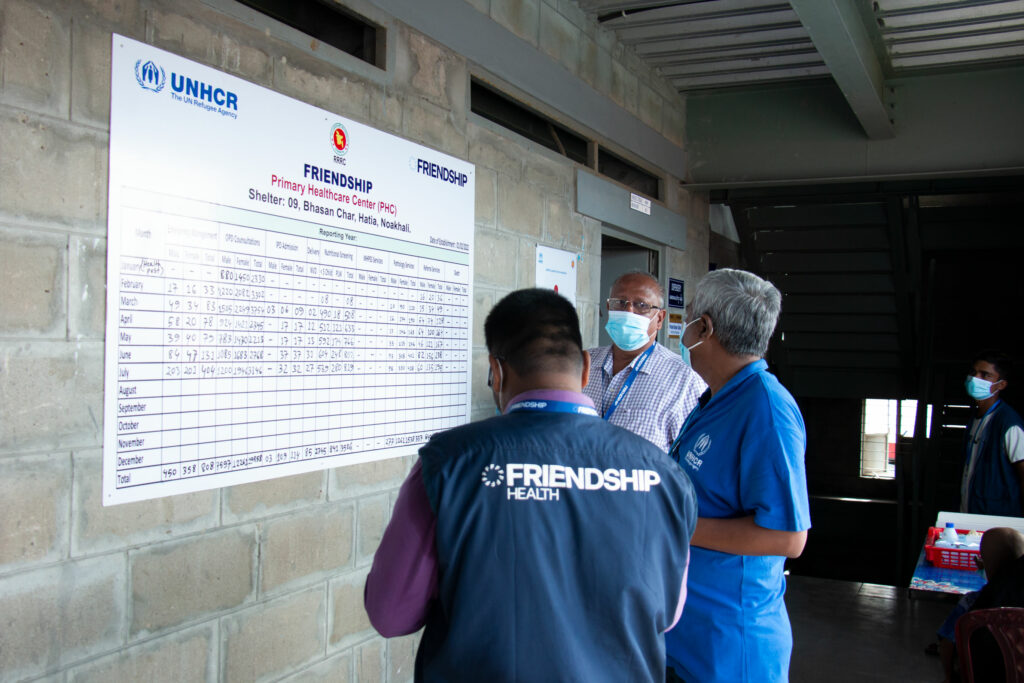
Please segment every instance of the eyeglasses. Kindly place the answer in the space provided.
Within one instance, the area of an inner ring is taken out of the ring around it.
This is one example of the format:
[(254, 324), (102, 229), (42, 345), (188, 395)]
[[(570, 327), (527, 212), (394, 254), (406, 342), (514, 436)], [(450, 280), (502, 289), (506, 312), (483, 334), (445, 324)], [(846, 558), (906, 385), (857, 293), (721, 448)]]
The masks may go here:
[(631, 310), (637, 314), (645, 316), (654, 310), (660, 309), (661, 307), (649, 304), (643, 301), (632, 301), (627, 299), (613, 298), (608, 298), (606, 302), (608, 309), (614, 311), (622, 311)]

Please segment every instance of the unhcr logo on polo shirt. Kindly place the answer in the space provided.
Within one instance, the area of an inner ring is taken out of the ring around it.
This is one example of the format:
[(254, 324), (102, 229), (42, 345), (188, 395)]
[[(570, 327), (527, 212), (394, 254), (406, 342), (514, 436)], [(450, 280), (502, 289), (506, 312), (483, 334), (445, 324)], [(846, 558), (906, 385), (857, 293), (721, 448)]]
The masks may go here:
[(707, 433), (702, 433), (694, 443), (692, 449), (687, 451), (685, 456), (685, 460), (690, 467), (696, 471), (700, 469), (703, 463), (703, 458), (710, 449), (711, 441), (711, 436)]
[(497, 488), (505, 484), (507, 500), (523, 501), (527, 500), (550, 501), (560, 499), (560, 490), (576, 489), (583, 491), (604, 490), (614, 492), (631, 492), (646, 493), (661, 483), (661, 476), (653, 470), (612, 468), (604, 469), (592, 467), (571, 467), (553, 464), (536, 464), (508, 463), (504, 470), (498, 465), (492, 464), (484, 468), (481, 477), (483, 485), (490, 488)]

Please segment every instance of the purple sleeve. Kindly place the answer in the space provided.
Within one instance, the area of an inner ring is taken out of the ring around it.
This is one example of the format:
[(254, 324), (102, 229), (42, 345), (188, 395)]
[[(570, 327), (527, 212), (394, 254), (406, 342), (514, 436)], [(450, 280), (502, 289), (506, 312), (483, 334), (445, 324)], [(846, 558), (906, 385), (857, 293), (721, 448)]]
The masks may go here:
[(674, 614), (672, 622), (665, 631), (671, 631), (678, 623), (683, 611), (687, 595), (687, 583), (689, 558), (688, 556), (686, 565), (684, 569), (679, 596)]
[(435, 542), (436, 519), (430, 505), (422, 475), (421, 461), (416, 462), (402, 486), (392, 516), (375, 555), (372, 567), (367, 577), (364, 594), (364, 604), (372, 625), (384, 637), (393, 637), (413, 633), (424, 625), (430, 605), (437, 595), (437, 558)]

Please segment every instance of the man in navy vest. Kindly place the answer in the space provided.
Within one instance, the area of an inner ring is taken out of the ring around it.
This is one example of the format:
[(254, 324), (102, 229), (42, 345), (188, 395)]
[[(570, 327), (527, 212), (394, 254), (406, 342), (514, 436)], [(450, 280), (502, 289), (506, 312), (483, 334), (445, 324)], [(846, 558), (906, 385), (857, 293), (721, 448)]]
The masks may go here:
[(685, 597), (690, 536), (696, 520), (694, 491), (685, 473), (648, 441), (602, 420), (581, 390), (588, 377), (589, 356), (584, 352), (575, 309), (565, 298), (544, 289), (514, 291), (495, 306), (485, 322), (491, 391), (502, 415), (437, 434), (420, 451), (420, 458), (405, 481), (366, 582), (365, 605), (372, 624), (385, 637), (404, 635), (425, 627), (416, 661), (416, 681), (525, 681), (552, 680), (664, 681), (664, 634), (679, 618)]
[(974, 359), (965, 383), (966, 390), (976, 404), (976, 411), (967, 427), (961, 494), (961, 512), (1018, 517), (1024, 516), (1024, 434), (1021, 417), (1007, 404), (1000, 399), (1000, 393), (1007, 388), (1011, 365), (1009, 357), (998, 351), (990, 350), (979, 353)]

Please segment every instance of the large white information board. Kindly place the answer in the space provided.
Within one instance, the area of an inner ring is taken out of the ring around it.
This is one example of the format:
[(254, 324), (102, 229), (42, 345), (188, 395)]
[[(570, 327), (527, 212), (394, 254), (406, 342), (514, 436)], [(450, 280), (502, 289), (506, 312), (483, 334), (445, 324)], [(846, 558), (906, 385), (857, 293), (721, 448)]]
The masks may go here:
[(473, 165), (373, 129), (131, 39), (113, 35), (108, 233), (103, 499), (105, 506), (413, 453), (434, 432), (466, 422), (469, 414), (474, 176)]

